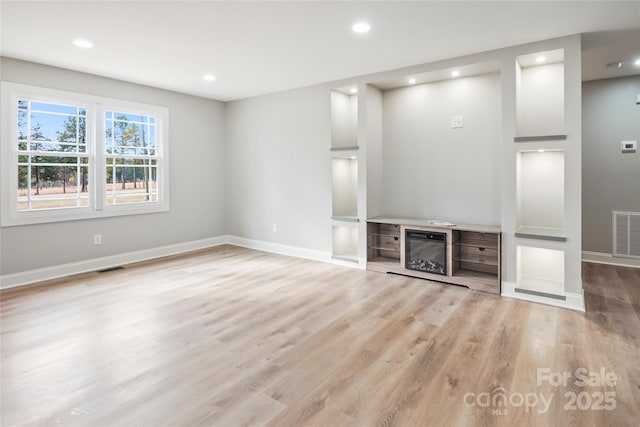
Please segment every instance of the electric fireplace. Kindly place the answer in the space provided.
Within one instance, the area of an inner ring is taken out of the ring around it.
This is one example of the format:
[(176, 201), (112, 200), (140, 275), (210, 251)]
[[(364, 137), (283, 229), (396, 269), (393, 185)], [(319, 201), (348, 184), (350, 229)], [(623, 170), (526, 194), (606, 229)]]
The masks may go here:
[(447, 275), (446, 248), (446, 233), (407, 229), (405, 232), (405, 267), (406, 269), (443, 275)]

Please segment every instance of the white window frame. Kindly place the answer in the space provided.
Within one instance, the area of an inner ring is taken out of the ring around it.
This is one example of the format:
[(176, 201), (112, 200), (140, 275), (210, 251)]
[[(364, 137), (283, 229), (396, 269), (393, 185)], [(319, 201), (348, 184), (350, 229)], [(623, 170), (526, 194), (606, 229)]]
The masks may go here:
[[(2, 114), (0, 118), (0, 164), (1, 170), (0, 201), (2, 206), (0, 210), (0, 226), (4, 227), (33, 224), (140, 214), (146, 214), (169, 211), (169, 144), (168, 121), (169, 111), (167, 107), (139, 103), (8, 82), (2, 82), (0, 86)], [(86, 149), (89, 159), (89, 205), (85, 207), (76, 207), (22, 211), (17, 210), (16, 190), (18, 186), (18, 147), (16, 140), (18, 133), (18, 100), (28, 100), (71, 105), (83, 105), (86, 109)], [(106, 188), (105, 113), (108, 110), (156, 117), (156, 142), (158, 201), (153, 201), (110, 205), (106, 203)]]

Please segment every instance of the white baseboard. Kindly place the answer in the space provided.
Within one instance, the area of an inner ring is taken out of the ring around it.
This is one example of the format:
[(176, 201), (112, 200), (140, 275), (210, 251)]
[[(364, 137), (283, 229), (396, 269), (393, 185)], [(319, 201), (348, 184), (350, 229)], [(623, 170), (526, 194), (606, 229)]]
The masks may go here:
[(221, 245), (227, 242), (227, 235), (188, 242), (110, 256), (97, 258), (55, 266), (36, 269), (18, 273), (0, 276), (0, 290), (63, 277), (71, 275), (95, 271), (132, 263), (158, 258)]
[(619, 257), (615, 257), (609, 253), (605, 253), (586, 251), (582, 251), (582, 261), (587, 262), (604, 264), (627, 267), (640, 268), (640, 259), (624, 258)]
[(358, 259), (353, 262), (334, 258), (330, 252), (321, 251), (280, 244), (234, 236), (227, 236), (227, 243), (233, 245), (272, 253), (300, 258), (318, 261), (355, 268), (364, 269), (366, 265), (365, 259)]
[(584, 295), (582, 291), (580, 293), (564, 292), (565, 300), (561, 300), (547, 297), (516, 292), (516, 284), (511, 282), (506, 282), (502, 281), (502, 289), (501, 296), (506, 297), (550, 305), (569, 309), (578, 311), (585, 312)]
[[(227, 244), (289, 256), (324, 262), (354, 268), (365, 269), (366, 261), (360, 258), (352, 262), (340, 259), (333, 258), (330, 252), (321, 251), (262, 241), (227, 235), (155, 248), (87, 260), (83, 261), (0, 276), (0, 289), (5, 289), (82, 273), (100, 270), (118, 266), (192, 251)], [(546, 297), (515, 292), (515, 283), (503, 282), (501, 296), (562, 307), (579, 311), (585, 311), (583, 294), (578, 294), (566, 292), (564, 301)], [(585, 255), (593, 257), (598, 256), (606, 260), (614, 260), (609, 264), (618, 265), (633, 266), (633, 265), (615, 263), (621, 258), (606, 257), (606, 254), (583, 252), (583, 260), (589, 262), (602, 262), (585, 259)], [(636, 261), (624, 259), (623, 261)]]
[(255, 240), (233, 236), (226, 235), (216, 237), (155, 248), (87, 260), (0, 276), (0, 289), (6, 289), (83, 273), (101, 270), (123, 265), (169, 256), (212, 247), (224, 244), (229, 244), (289, 256), (331, 263), (332, 264), (364, 269), (367, 263), (362, 258), (352, 262), (332, 258), (331, 253), (262, 241)]

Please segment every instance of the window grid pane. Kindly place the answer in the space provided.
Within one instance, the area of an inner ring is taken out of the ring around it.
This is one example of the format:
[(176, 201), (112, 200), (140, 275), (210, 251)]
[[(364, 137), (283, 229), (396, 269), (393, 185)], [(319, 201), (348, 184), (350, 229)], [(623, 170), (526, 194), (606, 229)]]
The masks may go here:
[(114, 111), (105, 111), (105, 151), (107, 155), (106, 162), (106, 205), (158, 202), (157, 159), (155, 145), (156, 122), (154, 117)]
[(17, 164), (18, 168), (17, 185), (17, 211), (29, 211), (51, 209), (84, 207), (89, 206), (89, 159), (86, 153), (86, 108), (82, 106), (66, 105), (33, 101), (19, 100), (18, 107)]

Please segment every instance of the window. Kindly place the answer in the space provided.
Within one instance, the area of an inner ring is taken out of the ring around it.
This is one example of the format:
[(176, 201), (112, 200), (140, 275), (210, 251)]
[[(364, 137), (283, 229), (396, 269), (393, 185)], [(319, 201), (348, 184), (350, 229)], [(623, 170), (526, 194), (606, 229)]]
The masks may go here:
[(156, 125), (154, 117), (142, 115), (134, 115), (121, 112), (105, 111), (106, 162), (106, 175), (107, 191), (106, 204), (111, 205), (141, 202), (157, 201), (157, 156), (155, 146), (155, 131)]
[(78, 105), (65, 105), (32, 101), (21, 99), (17, 101), (18, 109), (17, 123), (18, 127), (17, 148), (18, 175), (17, 190), (17, 211), (24, 211), (85, 206), (89, 205), (87, 188), (89, 157), (86, 145), (86, 107)]
[(1, 218), (2, 226), (167, 211), (169, 206), (168, 189), (167, 128), (168, 114), (167, 108), (3, 82), (2, 87), (2, 205)]

